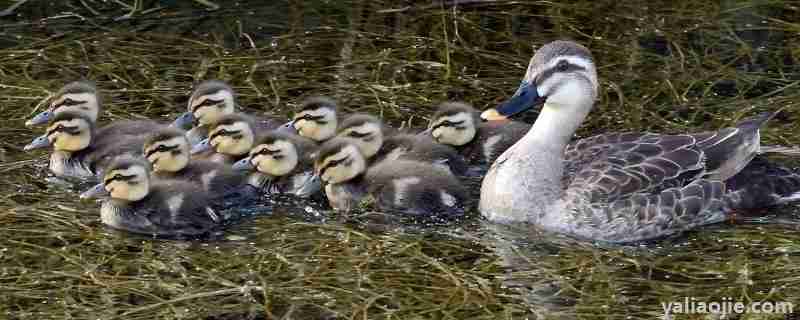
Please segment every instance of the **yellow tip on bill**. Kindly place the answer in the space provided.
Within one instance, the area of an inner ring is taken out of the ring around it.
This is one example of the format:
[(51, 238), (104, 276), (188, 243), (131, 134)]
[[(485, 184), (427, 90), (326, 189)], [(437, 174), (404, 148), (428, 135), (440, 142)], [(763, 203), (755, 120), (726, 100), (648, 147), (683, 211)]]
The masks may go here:
[(509, 119), (507, 117), (502, 115), (494, 108), (491, 108), (486, 110), (481, 114), (481, 118), (487, 121), (500, 121)]

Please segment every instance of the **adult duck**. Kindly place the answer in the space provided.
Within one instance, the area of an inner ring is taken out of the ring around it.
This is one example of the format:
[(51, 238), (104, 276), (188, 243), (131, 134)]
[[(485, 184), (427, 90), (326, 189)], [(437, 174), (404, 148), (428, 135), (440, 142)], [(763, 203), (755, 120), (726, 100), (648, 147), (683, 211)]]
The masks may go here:
[[(777, 188), (775, 183), (744, 183), (735, 177), (760, 152), (759, 127), (775, 113), (762, 114), (741, 122), (734, 128), (695, 134), (667, 135), (648, 133), (612, 133), (587, 138), (570, 144), (572, 136), (592, 108), (598, 92), (598, 81), (593, 57), (588, 49), (571, 41), (555, 41), (540, 48), (532, 58), (521, 85), (508, 102), (481, 116), (487, 120), (506, 117), (540, 105), (541, 111), (535, 123), (523, 138), (503, 153), (493, 164), (482, 183), (479, 210), (490, 221), (508, 223), (529, 223), (542, 229), (586, 239), (614, 242), (628, 242), (650, 239), (678, 233), (699, 226), (723, 221), (735, 210), (769, 206), (799, 198), (798, 188)], [(787, 179), (800, 187), (798, 175), (793, 174), (779, 175), (773, 179)]]

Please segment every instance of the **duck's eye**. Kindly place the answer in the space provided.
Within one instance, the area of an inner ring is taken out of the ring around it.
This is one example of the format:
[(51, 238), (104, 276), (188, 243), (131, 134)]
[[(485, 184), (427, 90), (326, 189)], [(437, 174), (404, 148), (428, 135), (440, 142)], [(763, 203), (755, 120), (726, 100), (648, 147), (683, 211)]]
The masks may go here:
[(560, 61), (559, 61), (556, 67), (558, 71), (563, 72), (565, 72), (569, 70), (569, 63), (566, 61), (562, 60)]
[(356, 138), (362, 138), (366, 137), (370, 135), (369, 133), (361, 133), (354, 131), (350, 131), (348, 134), (349, 137)]
[(272, 157), (276, 160), (280, 160), (285, 158), (284, 155), (275, 155)]

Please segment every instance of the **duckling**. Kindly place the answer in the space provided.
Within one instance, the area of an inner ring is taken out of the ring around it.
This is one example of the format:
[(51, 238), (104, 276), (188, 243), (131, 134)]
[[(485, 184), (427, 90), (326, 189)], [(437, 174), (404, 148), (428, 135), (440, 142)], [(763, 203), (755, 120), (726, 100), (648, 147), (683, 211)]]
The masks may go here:
[(296, 130), (299, 135), (321, 143), (335, 136), (338, 124), (337, 113), (337, 105), (332, 99), (325, 97), (314, 97), (306, 100), (301, 104), (300, 110), (295, 113), (290, 124)]
[(190, 147), (184, 131), (173, 128), (163, 128), (149, 135), (143, 146), (143, 154), (153, 167), (152, 177), (159, 179), (174, 179), (186, 181), (199, 185), (216, 196), (225, 196), (242, 188), (245, 183), (245, 175), (220, 163), (203, 160), (190, 160)]
[(457, 102), (447, 102), (441, 104), (433, 117), (432, 125), (428, 131), (437, 142), (455, 147), (466, 158), (468, 163), (475, 165), (489, 165), (506, 150), (524, 136), (530, 128), (528, 124), (515, 121), (481, 121), (480, 113), (468, 104)]
[[(180, 128), (186, 128), (195, 125), (187, 132), (187, 137), (193, 146), (208, 136), (208, 128), (219, 121), (221, 117), (231, 114), (236, 113), (235, 91), (231, 86), (224, 82), (219, 80), (206, 80), (198, 85), (193, 92), (189, 99), (187, 112), (183, 113), (173, 122), (173, 126)], [(259, 126), (267, 127), (272, 129), (280, 126), (281, 122), (272, 117), (253, 117), (253, 122)]]
[(353, 141), (345, 138), (336, 138), (322, 145), (315, 161), (315, 172), (326, 185), (325, 192), (333, 209), (348, 211), (358, 206), (370, 195), (379, 210), (396, 212), (417, 217), (426, 217), (443, 218), (463, 215), (466, 191), (459, 181), (449, 172), (421, 162), (408, 160), (384, 161), (368, 168), (366, 159)]
[(269, 131), (271, 128), (257, 126), (251, 117), (240, 113), (235, 113), (222, 116), (216, 122), (209, 126), (209, 133), (208, 137), (192, 147), (191, 153), (199, 158), (205, 158), (213, 161), (230, 165), (247, 156), (259, 136)]
[(102, 177), (102, 182), (80, 195), (80, 199), (89, 199), (104, 195), (109, 197), (102, 201), (100, 212), (102, 222), (111, 227), (131, 232), (159, 236), (188, 236), (204, 234), (221, 223), (221, 218), (208, 204), (209, 194), (197, 185), (186, 181), (174, 180), (150, 180), (150, 164), (141, 158), (127, 157), (118, 157), (111, 162)]
[(376, 117), (366, 114), (353, 114), (343, 120), (336, 137), (351, 138), (365, 157), (373, 163), (385, 160), (412, 160), (429, 163), (442, 167), (457, 175), (463, 175), (467, 170), (467, 165), (463, 158), (456, 150), (449, 146), (438, 144), (428, 137), (423, 135), (401, 134), (391, 135), (387, 127)]
[[(38, 114), (26, 122), (26, 126), (33, 126), (47, 123), (57, 114), (61, 112), (68, 111), (83, 114), (95, 124), (102, 109), (102, 101), (94, 83), (90, 81), (82, 80), (68, 83), (60, 89), (52, 100), (48, 109)], [(163, 126), (157, 122), (149, 120), (119, 120), (110, 123), (98, 129), (97, 137), (108, 137), (126, 134), (140, 134), (152, 131)]]
[(49, 169), (57, 176), (64, 177), (92, 177), (96, 175), (116, 156), (124, 154), (141, 154), (144, 137), (140, 135), (114, 135), (99, 137), (100, 130), (95, 130), (94, 122), (87, 115), (71, 111), (64, 111), (58, 113), (52, 118), (45, 134), (35, 139), (25, 147), (25, 151), (52, 145), (53, 151), (50, 157)]
[(249, 183), (254, 187), (272, 194), (290, 194), (301, 197), (310, 197), (321, 189), (320, 181), (314, 174), (313, 165), (314, 153), (318, 146), (312, 140), (293, 134), (283, 132), (273, 131), (262, 136), (251, 150), (248, 157), (242, 159), (233, 165), (234, 169), (251, 171), (255, 169), (256, 173), (252, 174)]

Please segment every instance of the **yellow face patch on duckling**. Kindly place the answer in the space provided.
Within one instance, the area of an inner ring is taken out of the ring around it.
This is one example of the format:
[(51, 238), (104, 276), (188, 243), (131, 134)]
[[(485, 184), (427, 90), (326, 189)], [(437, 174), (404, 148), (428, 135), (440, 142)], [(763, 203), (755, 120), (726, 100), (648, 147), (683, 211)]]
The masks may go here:
[(241, 121), (237, 121), (230, 124), (221, 124), (214, 127), (209, 133), (209, 142), (216, 152), (221, 154), (238, 156), (246, 154), (250, 151), (255, 140), (255, 135), (253, 129), (248, 123)]
[(48, 139), (55, 150), (61, 151), (74, 152), (82, 150), (86, 148), (91, 144), (92, 138), (91, 125), (86, 119), (80, 118), (71, 118), (62, 120), (55, 121), (48, 126), (46, 133)]
[(296, 148), (294, 144), (288, 141), (282, 140), (277, 140), (272, 143), (259, 145), (253, 148), (250, 153), (250, 160), (252, 165), (256, 167), (259, 172), (273, 176), (283, 176), (292, 172), (299, 163), (299, 156)]
[(441, 116), (435, 120), (432, 126), (431, 134), (437, 142), (444, 144), (456, 146), (462, 146), (472, 141), (477, 133), (476, 126), (474, 119), (471, 115), (465, 112), (460, 112), (454, 114)]
[(188, 164), (190, 159), (189, 152), (190, 150), (188, 140), (185, 136), (175, 136), (164, 140), (158, 140), (150, 142), (144, 146), (144, 154), (146, 158), (153, 166), (154, 171), (161, 172), (176, 172), (185, 168)]
[(353, 144), (345, 144), (339, 151), (320, 159), (315, 163), (315, 171), (323, 181), (332, 184), (336, 184), (348, 181), (354, 178), (366, 170), (366, 160), (357, 147)]
[(222, 89), (212, 93), (199, 96), (190, 100), (189, 103), (189, 109), (199, 125), (210, 125), (217, 122), (224, 115), (235, 113), (235, 107), (233, 93), (227, 90)]
[(377, 154), (383, 144), (384, 138), (382, 128), (378, 123), (366, 122), (360, 125), (342, 129), (338, 134), (337, 137), (348, 138), (352, 139), (353, 143), (357, 146), (363, 155), (368, 159)]
[(318, 109), (299, 111), (293, 118), (293, 125), (299, 135), (313, 140), (319, 142), (327, 140), (335, 135), (338, 124), (336, 114), (333, 109), (323, 107)]
[(112, 169), (104, 175), (103, 182), (104, 187), (110, 194), (111, 198), (129, 201), (138, 201), (146, 197), (149, 192), (149, 183), (148, 170), (142, 166), (138, 165), (133, 165), (125, 168)]
[(78, 113), (84, 115), (93, 121), (96, 122), (99, 115), (99, 101), (96, 93), (90, 92), (83, 92), (79, 93), (65, 93), (55, 98), (50, 104), (50, 110), (54, 113), (59, 113), (67, 111)]

